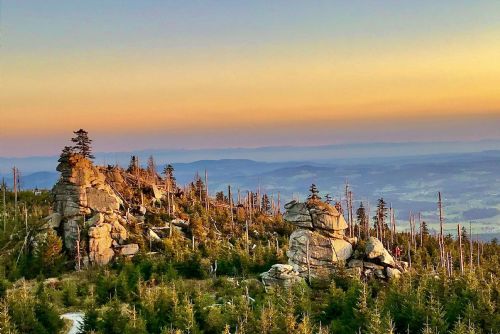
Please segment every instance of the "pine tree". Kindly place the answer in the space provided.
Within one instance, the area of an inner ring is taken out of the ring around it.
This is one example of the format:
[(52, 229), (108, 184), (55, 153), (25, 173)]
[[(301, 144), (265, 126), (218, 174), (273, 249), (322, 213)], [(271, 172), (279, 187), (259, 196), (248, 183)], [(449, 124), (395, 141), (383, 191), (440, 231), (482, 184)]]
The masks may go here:
[(167, 186), (170, 190), (175, 192), (175, 190), (177, 187), (176, 183), (176, 179), (174, 176), (174, 167), (170, 164), (169, 164), (164, 168), (163, 173), (165, 175), (166, 183), (167, 181)]
[(374, 226), (380, 234), (379, 237), (380, 238), (382, 234), (383, 230), (387, 228), (386, 222), (387, 216), (387, 212), (388, 210), (387, 205), (383, 198), (380, 198), (378, 201), (376, 215), (372, 218), (374, 218)]
[(17, 334), (18, 332), (10, 317), (9, 312), (8, 306), (6, 302), (2, 302), (1, 304), (0, 302), (0, 334)]
[(62, 151), (58, 160), (60, 162), (64, 162), (68, 161), (68, 159), (74, 152), (74, 147), (69, 146), (65, 146)]
[(219, 191), (218, 193), (217, 191), (215, 197), (217, 202), (222, 203), (225, 201), (225, 197), (223, 191)]
[(325, 198), (325, 202), (329, 204), (331, 204), (333, 200), (333, 199), (329, 193), (327, 194), (326, 194)]
[(134, 156), (131, 156), (128, 169), (126, 170), (130, 173), (134, 173), (138, 170), (139, 166), (139, 164), (137, 156), (133, 155)]
[(269, 198), (267, 194), (264, 194), (262, 197), (262, 211), (267, 214), (269, 214), (271, 210), (271, 206)]
[(157, 176), (156, 169), (156, 167), (153, 156), (148, 157), (147, 170), (150, 176), (154, 178), (158, 177)]
[(88, 132), (82, 129), (73, 132), (77, 136), (71, 139), (71, 141), (75, 144), (74, 148), (76, 152), (77, 153), (89, 159), (94, 159), (94, 156), (92, 154), (92, 150), (91, 145), (92, 141), (88, 136)]
[(99, 314), (97, 310), (96, 305), (92, 304), (86, 308), (85, 313), (83, 319), (83, 323), (80, 327), (80, 329), (79, 334), (82, 334), (89, 333), (93, 331), (97, 331), (98, 327), (98, 320)]
[(367, 328), (367, 332), (371, 334), (386, 334), (385, 325), (382, 321), (382, 317), (379, 311), (378, 305), (375, 305), (373, 311), (369, 310), (368, 317)]
[(50, 275), (57, 274), (58, 270), (63, 266), (63, 253), (62, 255), (63, 244), (62, 239), (53, 231), (55, 230), (49, 229), (45, 237), (39, 244), (36, 250), (36, 256), (44, 272)]
[(363, 202), (361, 202), (359, 207), (356, 211), (356, 217), (358, 226), (362, 227), (365, 226), (366, 220), (366, 210), (364, 206)]
[(319, 190), (317, 188), (315, 184), (312, 184), (309, 190), (311, 194), (309, 195), (308, 199), (311, 200), (319, 200), (322, 198), (317, 194), (319, 194)]
[(460, 318), (459, 318), (455, 325), (450, 333), (453, 334), (469, 334), (468, 328), (467, 327), (464, 322), (462, 322)]
[(430, 232), (429, 234), (428, 224), (424, 221), (422, 223), (422, 233), (424, 237), (429, 236)]

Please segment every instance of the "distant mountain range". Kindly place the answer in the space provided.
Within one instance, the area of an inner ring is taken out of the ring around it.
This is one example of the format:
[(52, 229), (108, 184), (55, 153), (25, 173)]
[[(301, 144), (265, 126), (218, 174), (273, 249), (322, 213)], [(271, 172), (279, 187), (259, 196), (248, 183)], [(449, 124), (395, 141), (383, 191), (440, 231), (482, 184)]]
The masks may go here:
[[(381, 157), (354, 157), (339, 159), (326, 154), (319, 159), (306, 160), (307, 155), (297, 154), (292, 161), (258, 161), (247, 159), (200, 160), (193, 162), (183, 162), (173, 163), (178, 184), (185, 184), (193, 180), (196, 173), (203, 175), (207, 169), (209, 180), (209, 190), (213, 194), (217, 191), (226, 191), (229, 184), (235, 189), (239, 188), (243, 190), (260, 188), (276, 197), (279, 191), (283, 203), (294, 197), (306, 198), (308, 189), (311, 183), (315, 183), (323, 195), (329, 193), (336, 199), (342, 198), (346, 179), (352, 187), (356, 206), (361, 200), (373, 210), (377, 199), (382, 197), (395, 208), (398, 221), (402, 229), (406, 227), (410, 211), (415, 213), (420, 212), (424, 220), (428, 221), (431, 227), (436, 227), (437, 217), (437, 191), (443, 192), (447, 231), (453, 234), (459, 222), (467, 226), (473, 220), (473, 233), (492, 237), (500, 234), (500, 150), (490, 150), (478, 152), (417, 155), (415, 151), (408, 149), (403, 154)], [(42, 157), (40, 158), (27, 158), (22, 162), (29, 165), (32, 172), (22, 172), (22, 185), (25, 189), (32, 188), (51, 188), (59, 176), (55, 169), (55, 158)], [(166, 161), (162, 159), (157, 159), (159, 172), (163, 169)], [(47, 171), (42, 170), (49, 161), (53, 169)], [(5, 175), (8, 185), (12, 182), (11, 175)], [(0, 160), (5, 170), (6, 160)], [(313, 150), (328, 150), (325, 148), (314, 148)], [(122, 165), (128, 164), (126, 159)]]

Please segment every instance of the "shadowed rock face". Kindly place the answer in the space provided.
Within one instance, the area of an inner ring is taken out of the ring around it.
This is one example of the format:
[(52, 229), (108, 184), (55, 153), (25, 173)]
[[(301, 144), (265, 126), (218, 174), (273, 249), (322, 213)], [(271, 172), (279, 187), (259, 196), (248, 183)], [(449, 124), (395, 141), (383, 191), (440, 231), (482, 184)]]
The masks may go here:
[(306, 228), (313, 228), (312, 219), (311, 215), (307, 206), (306, 203), (300, 203), (296, 201), (293, 201), (286, 204), (285, 207), (286, 211), (284, 215), (283, 214), (283, 219), (292, 224), (299, 227)]

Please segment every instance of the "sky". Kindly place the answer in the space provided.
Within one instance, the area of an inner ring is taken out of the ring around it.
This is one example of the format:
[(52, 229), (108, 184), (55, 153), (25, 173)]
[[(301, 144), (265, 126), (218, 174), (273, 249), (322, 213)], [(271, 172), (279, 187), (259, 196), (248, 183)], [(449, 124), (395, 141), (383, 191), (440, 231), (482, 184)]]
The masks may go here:
[(147, 1), (110, 0), (62, 1), (0, 0), (0, 156), (25, 156), (57, 154), (72, 135), (73, 130), (85, 128), (93, 139), (95, 151), (127, 151), (141, 149), (250, 147), (284, 145), (303, 146), (355, 142), (468, 141), (500, 138), (500, 1), (292, 1)]

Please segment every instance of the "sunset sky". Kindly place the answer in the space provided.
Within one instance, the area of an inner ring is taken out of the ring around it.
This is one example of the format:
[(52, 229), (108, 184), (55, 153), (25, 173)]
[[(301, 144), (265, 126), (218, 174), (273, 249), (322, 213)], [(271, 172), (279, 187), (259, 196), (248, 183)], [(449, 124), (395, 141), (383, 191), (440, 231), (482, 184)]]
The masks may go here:
[(122, 151), (151, 148), (187, 148), (288, 145), (310, 145), (378, 141), (424, 141), (500, 139), (500, 1), (124, 1), (28, 1), (2, 0), (0, 17), (0, 156), (17, 156), (57, 154), (76, 128), (89, 130), (97, 151)]

